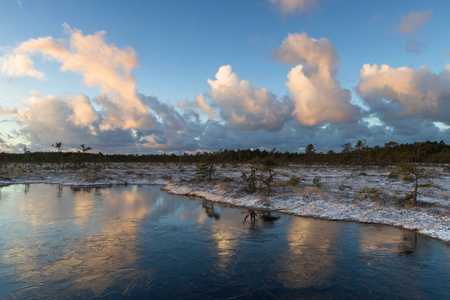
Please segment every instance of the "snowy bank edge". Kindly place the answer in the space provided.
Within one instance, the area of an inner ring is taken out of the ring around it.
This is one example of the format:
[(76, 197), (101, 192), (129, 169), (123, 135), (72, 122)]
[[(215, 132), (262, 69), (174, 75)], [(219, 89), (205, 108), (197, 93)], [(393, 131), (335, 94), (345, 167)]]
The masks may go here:
[[(198, 197), (215, 202), (229, 204), (235, 206), (261, 210), (272, 211), (306, 217), (310, 217), (335, 221), (343, 221), (392, 226), (409, 230), (440, 240), (446, 244), (450, 244), (450, 218), (439, 219), (439, 218), (422, 213), (420, 214), (410, 210), (389, 207), (389, 209), (376, 208), (344, 202), (332, 202), (320, 200), (307, 204), (303, 203), (297, 199), (289, 202), (281, 201), (271, 201), (271, 206), (263, 205), (257, 196), (251, 195), (237, 198), (231, 197), (224, 192), (210, 186), (208, 191), (201, 190), (198, 185), (191, 186), (185, 185), (180, 185), (168, 180), (156, 179), (158, 180), (151, 180), (133, 181), (124, 183), (115, 181), (110, 181), (90, 183), (86, 182), (63, 182), (52, 180), (22, 180), (0, 181), (0, 187), (8, 185), (19, 184), (60, 184), (65, 186), (80, 187), (107, 187), (125, 185), (162, 185), (161, 189), (169, 193), (173, 194)], [(417, 225), (419, 220), (421, 226)], [(380, 214), (385, 216), (380, 218)], [(398, 216), (404, 216), (399, 219)]]
[[(313, 210), (304, 210), (300, 208), (309, 207), (305, 205), (296, 208), (280, 205), (279, 202), (274, 205), (269, 207), (262, 204), (257, 197), (250, 195), (239, 198), (233, 198), (228, 196), (223, 192), (214, 188), (207, 191), (197, 190), (197, 187), (193, 186), (178, 185), (172, 182), (169, 182), (161, 188), (171, 194), (199, 197), (214, 202), (229, 204), (234, 206), (243, 207), (261, 210), (266, 210), (289, 214), (304, 217), (309, 217), (334, 221), (356, 222), (367, 224), (376, 224), (392, 226), (413, 231), (426, 236), (438, 239), (446, 244), (450, 244), (450, 220), (439, 222), (438, 224), (431, 222), (433, 219), (431, 215), (429, 220), (421, 220), (425, 222), (426, 226), (417, 226), (417, 219), (423, 219), (422, 215), (415, 216), (414, 220), (408, 219), (408, 217), (414, 216), (414, 212), (410, 210), (405, 210), (396, 208), (388, 210), (376, 209), (371, 210), (383, 213), (388, 213), (392, 216), (404, 215), (402, 213), (407, 213), (406, 217), (396, 220), (392, 218), (381, 218), (371, 215), (371, 211), (368, 211), (366, 207), (356, 207), (352, 204), (347, 204), (343, 202), (338, 204), (328, 202), (325, 204), (331, 206), (325, 211), (320, 209), (320, 206)], [(349, 214), (341, 213), (342, 211), (349, 212)]]

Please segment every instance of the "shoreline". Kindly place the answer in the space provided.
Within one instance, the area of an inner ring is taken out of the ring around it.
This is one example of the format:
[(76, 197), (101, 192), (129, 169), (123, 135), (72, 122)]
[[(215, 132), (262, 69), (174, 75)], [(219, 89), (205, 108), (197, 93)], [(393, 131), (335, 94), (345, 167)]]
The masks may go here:
[[(209, 201), (250, 209), (263, 210), (303, 217), (319, 219), (331, 221), (350, 222), (355, 222), (365, 224), (379, 225), (386, 226), (391, 226), (413, 231), (426, 236), (437, 239), (446, 244), (450, 245), (450, 228), (438, 229), (440, 228), (433, 228), (427, 229), (412, 225), (408, 222), (404, 223), (408, 217), (402, 219), (397, 222), (395, 220), (389, 221), (389, 219), (383, 220), (378, 219), (378, 220), (371, 219), (370, 213), (366, 214), (365, 218), (349, 217), (342, 215), (325, 215), (321, 210), (316, 210), (316, 213), (306, 212), (302, 212), (298, 209), (291, 209), (283, 207), (272, 207), (263, 205), (247, 204), (243, 203), (232, 198), (223, 197), (212, 193), (204, 192), (192, 192), (189, 187), (183, 186), (175, 186), (170, 184), (170, 183), (161, 188), (169, 193), (180, 195), (191, 196), (204, 199)], [(374, 208), (375, 212), (379, 211), (383, 212), (383, 210)], [(257, 196), (253, 200), (258, 201)], [(412, 216), (415, 213), (411, 213)]]
[[(34, 170), (30, 172), (19, 172), (8, 181), (0, 175), (0, 186), (14, 184), (60, 184), (66, 186), (93, 187), (108, 187), (118, 185), (145, 185), (149, 184), (162, 185), (162, 189), (173, 194), (197, 197), (212, 201), (250, 209), (265, 210), (305, 217), (310, 217), (327, 220), (386, 225), (411, 230), (424, 235), (441, 240), (444, 244), (450, 244), (450, 174), (441, 170), (432, 169), (439, 176), (424, 184), (420, 191), (419, 206), (407, 209), (398, 204), (398, 195), (410, 190), (410, 185), (399, 180), (390, 178), (389, 171), (369, 170), (356, 170), (347, 168), (323, 167), (310, 168), (303, 166), (289, 166), (276, 168), (277, 175), (271, 196), (265, 195), (263, 190), (252, 193), (245, 192), (242, 187), (241, 171), (248, 171), (248, 166), (218, 168), (212, 182), (200, 180), (196, 172), (196, 166), (156, 165), (134, 164), (136, 165), (118, 165), (100, 170), (88, 169), (72, 171), (68, 170)], [(361, 195), (361, 191), (368, 188), (376, 188), (383, 197), (375, 200)], [(294, 187), (287, 184), (290, 178), (301, 175), (301, 182)], [(314, 178), (321, 178), (324, 185), (319, 188), (312, 184)]]
[(233, 204), (227, 202), (211, 200), (195, 193), (191, 194), (179, 194), (166, 189), (164, 185), (161, 189), (165, 191), (170, 194), (178, 195), (183, 196), (194, 197), (199, 199), (203, 199), (208, 201), (225, 205), (236, 208), (247, 209), (254, 209), (260, 211), (267, 211), (299, 217), (316, 219), (317, 220), (321, 220), (337, 222), (345, 222), (372, 225), (387, 226), (401, 229), (411, 231), (426, 237), (436, 239), (447, 245), (450, 245), (450, 240), (443, 239), (438, 237), (432, 236), (428, 234), (420, 232), (419, 230), (414, 229), (410, 229), (403, 227), (398, 227), (400, 226), (385, 223), (381, 223), (365, 221), (346, 219), (341, 219), (322, 217), (311, 215), (297, 214), (290, 211), (276, 210), (265, 207), (255, 207)]

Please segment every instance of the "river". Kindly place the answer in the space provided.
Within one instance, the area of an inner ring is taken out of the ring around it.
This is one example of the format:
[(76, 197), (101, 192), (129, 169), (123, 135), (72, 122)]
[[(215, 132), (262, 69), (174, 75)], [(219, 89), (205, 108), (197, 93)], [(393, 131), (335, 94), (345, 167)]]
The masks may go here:
[(142, 299), (320, 299), (365, 298), (450, 299), (450, 247), (437, 240), (406, 230), (387, 226), (320, 220), (264, 211), (255, 211), (223, 205), (199, 199), (167, 194), (159, 186), (145, 185), (116, 186), (105, 188), (80, 188), (56, 185), (31, 184), (0, 187), (0, 299), (51, 298)]

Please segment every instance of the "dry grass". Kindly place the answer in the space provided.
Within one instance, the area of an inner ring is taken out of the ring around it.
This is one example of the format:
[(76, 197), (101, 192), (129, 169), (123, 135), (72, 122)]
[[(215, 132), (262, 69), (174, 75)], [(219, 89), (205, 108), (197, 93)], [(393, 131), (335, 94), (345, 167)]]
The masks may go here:
[(228, 184), (224, 182), (220, 181), (216, 184), (216, 188), (223, 191), (229, 191), (232, 187)]
[(327, 192), (324, 190), (315, 186), (306, 186), (308, 187), (298, 188), (294, 188), (295, 191), (297, 195), (304, 197), (308, 197), (312, 195), (317, 196), (315, 197), (325, 198)]
[(443, 189), (440, 186), (432, 182), (425, 182), (427, 183), (420, 184), (419, 187), (424, 188), (424, 187), (427, 188), (432, 188)]

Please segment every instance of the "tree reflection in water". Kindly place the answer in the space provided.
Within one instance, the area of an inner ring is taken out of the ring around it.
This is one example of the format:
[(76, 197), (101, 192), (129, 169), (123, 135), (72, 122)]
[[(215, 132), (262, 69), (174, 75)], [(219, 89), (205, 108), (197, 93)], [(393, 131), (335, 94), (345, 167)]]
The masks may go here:
[(63, 184), (58, 184), (57, 197), (57, 198), (61, 198), (62, 196), (63, 190), (63, 186), (64, 188)]
[[(277, 216), (272, 216), (270, 211), (256, 211), (252, 209), (249, 209), (246, 214), (244, 218), (244, 222), (245, 224), (248, 218), (250, 222), (250, 229), (256, 229), (257, 220), (259, 220), (264, 223), (273, 223), (281, 218)], [(259, 217), (259, 219), (256, 218)]]
[(209, 218), (214, 218), (217, 222), (220, 218), (220, 213), (216, 212), (214, 208), (214, 204), (206, 202), (205, 201), (202, 205), (202, 207)]
[(24, 193), (27, 194), (30, 190), (30, 184), (24, 184)]
[(245, 298), (321, 299), (326, 298), (397, 298), (450, 299), (449, 278), (450, 252), (447, 246), (413, 232), (392, 227), (294, 217), (274, 212), (232, 207), (225, 205), (163, 193), (158, 186), (135, 186), (106, 188), (88, 187), (64, 187), (57, 185), (18, 185), (0, 188), (0, 299), (47, 298), (144, 298), (148, 299)]
[(403, 243), (399, 244), (399, 247), (400, 253), (407, 255), (411, 255), (415, 253), (417, 248), (417, 232), (408, 231), (404, 231), (403, 234)]

